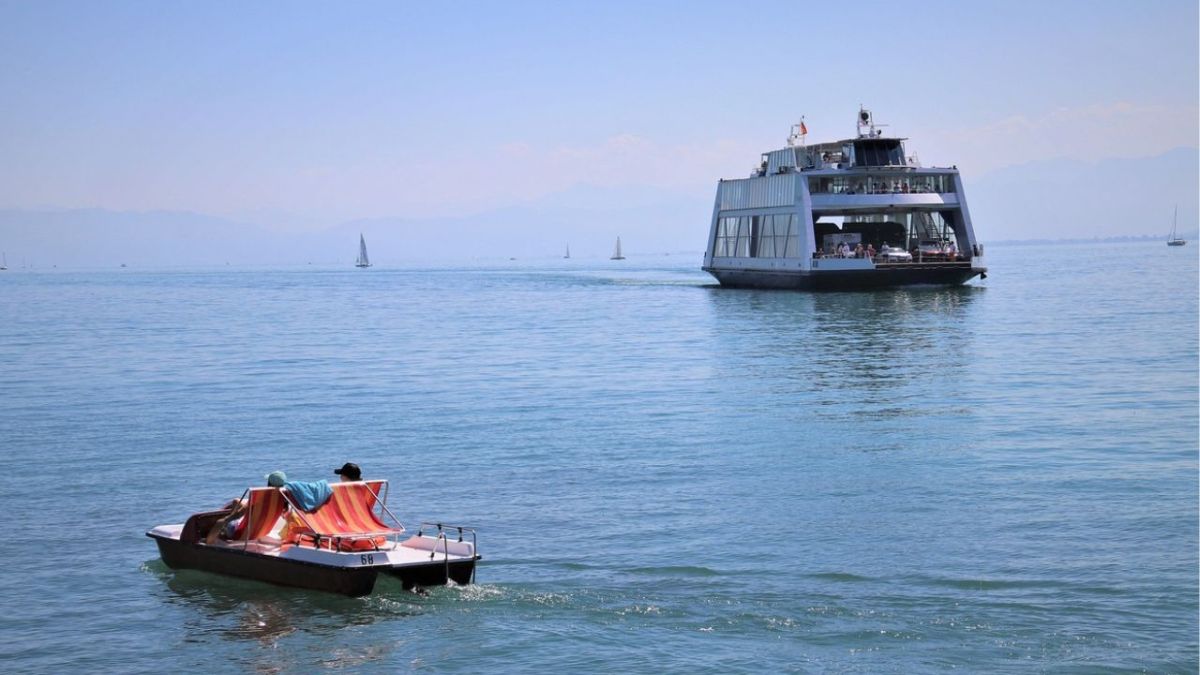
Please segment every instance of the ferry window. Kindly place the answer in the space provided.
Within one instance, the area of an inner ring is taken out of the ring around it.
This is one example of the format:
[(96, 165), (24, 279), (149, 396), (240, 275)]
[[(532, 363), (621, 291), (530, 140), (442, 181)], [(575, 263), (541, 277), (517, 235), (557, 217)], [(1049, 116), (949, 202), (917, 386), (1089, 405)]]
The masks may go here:
[(871, 140), (869, 141), (859, 141), (855, 143), (855, 165), (860, 166), (904, 166), (903, 147), (899, 140)]
[(722, 217), (718, 219), (713, 248), (713, 257), (753, 257), (768, 258), (799, 257), (798, 220), (794, 215), (781, 214), (775, 215), (733, 217)]
[(785, 253), (789, 226), (791, 217), (787, 215), (777, 215), (773, 217), (774, 223), (774, 257), (784, 257)]
[(750, 257), (750, 221), (749, 217), (742, 217), (738, 219), (738, 235), (736, 248), (733, 254), (738, 257)]
[(774, 222), (777, 216), (766, 216), (762, 218), (763, 222), (761, 232), (758, 241), (757, 257), (775, 257), (775, 235)]
[(733, 217), (725, 217), (719, 219), (716, 239), (714, 249), (714, 256), (730, 256), (734, 255), (736, 244), (738, 219)]
[(798, 218), (792, 214), (787, 217), (786, 242), (783, 255), (789, 258), (795, 258), (799, 257), (798, 235)]

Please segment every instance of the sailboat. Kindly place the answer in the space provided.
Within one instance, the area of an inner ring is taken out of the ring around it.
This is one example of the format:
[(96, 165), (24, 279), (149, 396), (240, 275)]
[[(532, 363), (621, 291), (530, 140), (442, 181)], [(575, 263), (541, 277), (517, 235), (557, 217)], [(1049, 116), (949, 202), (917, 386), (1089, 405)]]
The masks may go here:
[(613, 254), (610, 259), (613, 260), (624, 260), (625, 258), (622, 253), (621, 243), (619, 235), (616, 240), (615, 248)]
[(6, 254), (0, 252), (0, 271), (4, 271), (8, 269), (6, 261)]
[(1182, 246), (1186, 244), (1186, 240), (1179, 238), (1176, 231), (1177, 223), (1177, 205), (1176, 205), (1173, 217), (1173, 223), (1172, 230), (1167, 242), (1167, 246)]
[(567, 244), (565, 253), (563, 257), (564, 259), (568, 259), (570, 258), (570, 254), (569, 245), (568, 246)]
[(355, 264), (359, 268), (366, 268), (371, 266), (368, 256), (365, 240), (361, 232), (360, 235), (360, 251)]

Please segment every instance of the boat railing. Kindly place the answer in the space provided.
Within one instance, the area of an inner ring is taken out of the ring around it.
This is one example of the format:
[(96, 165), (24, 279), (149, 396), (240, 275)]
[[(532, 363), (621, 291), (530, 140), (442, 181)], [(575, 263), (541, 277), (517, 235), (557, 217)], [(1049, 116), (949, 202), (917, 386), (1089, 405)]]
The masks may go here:
[(450, 532), (457, 533), (457, 542), (465, 542), (465, 537), (469, 536), (473, 545), (475, 544), (477, 536), (476, 530), (472, 527), (448, 524), (430, 521), (422, 521), (418, 530), (417, 536), (424, 536), (426, 528), (434, 528), (439, 535)]
[(865, 255), (860, 255), (843, 256), (835, 254), (818, 254), (813, 256), (814, 261), (825, 260), (840, 260), (869, 259), (876, 263), (915, 264), (927, 264), (936, 263), (941, 264), (970, 263), (973, 256), (960, 254), (952, 258), (945, 255), (909, 254), (912, 258), (907, 257), (891, 256), (877, 253), (873, 258)]
[[(250, 507), (249, 500), (251, 488), (246, 488), (239, 499), (241, 503), (246, 505), (245, 507), (246, 513), (244, 517), (246, 520), (246, 532), (248, 533), (252, 531), (253, 521), (253, 511)], [(247, 535), (247, 538), (243, 540), (243, 550), (247, 549), (250, 543)]]
[(908, 255), (899, 255), (891, 256), (886, 252), (878, 250), (873, 258), (865, 252), (858, 254), (851, 252), (847, 255), (841, 255), (835, 252), (818, 250), (813, 255), (813, 261), (829, 259), (869, 259), (876, 263), (884, 263), (901, 265), (906, 264), (970, 264), (974, 258), (983, 256), (983, 245), (977, 243), (970, 249), (953, 252), (928, 252), (917, 249), (907, 251), (897, 248), (891, 249)]
[[(416, 536), (423, 537), (426, 528), (436, 528), (436, 540), (441, 543), (445, 568), (446, 579), (449, 580), (449, 538), (448, 534), (453, 532), (457, 534), (457, 542), (463, 543), (466, 536), (470, 537), (472, 555), (478, 558), (478, 550), (476, 529), (470, 527), (425, 521), (423, 521), (418, 529)], [(436, 541), (430, 553), (430, 560), (435, 560), (438, 545)], [(475, 582), (475, 569), (472, 565), (470, 584)]]
[[(391, 518), (401, 532), (406, 530), (398, 518), (386, 507), (386, 499), (390, 489), (388, 480), (373, 481), (365, 482), (366, 488), (375, 498), (375, 506), (378, 506), (387, 516)], [(371, 483), (375, 483), (380, 484), (382, 489), (378, 493), (371, 488)]]

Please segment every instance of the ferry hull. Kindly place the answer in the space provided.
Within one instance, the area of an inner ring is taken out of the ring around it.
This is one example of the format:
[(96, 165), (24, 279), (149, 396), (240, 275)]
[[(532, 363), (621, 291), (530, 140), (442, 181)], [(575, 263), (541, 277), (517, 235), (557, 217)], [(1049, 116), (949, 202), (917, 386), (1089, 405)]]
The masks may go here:
[(976, 276), (986, 273), (986, 268), (959, 267), (959, 266), (907, 264), (902, 266), (855, 270), (781, 271), (705, 268), (722, 286), (737, 288), (783, 289), (818, 291), (859, 291), (921, 285), (948, 286), (961, 285)]
[(337, 593), (353, 597), (364, 596), (372, 592), (380, 570), (376, 568), (346, 567), (333, 567), (228, 548), (208, 546), (147, 534), (156, 541), (162, 559), (167, 566), (176, 569), (194, 569), (286, 586)]

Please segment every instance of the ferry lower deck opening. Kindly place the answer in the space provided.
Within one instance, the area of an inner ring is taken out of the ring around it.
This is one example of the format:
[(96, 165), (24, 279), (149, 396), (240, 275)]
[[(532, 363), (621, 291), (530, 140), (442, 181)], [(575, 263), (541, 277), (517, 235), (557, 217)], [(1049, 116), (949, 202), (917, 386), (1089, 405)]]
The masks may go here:
[(814, 258), (837, 257), (867, 257), (870, 251), (897, 250), (907, 252), (912, 259), (892, 260), (888, 262), (969, 262), (973, 255), (979, 253), (968, 246), (961, 227), (956, 226), (956, 214), (950, 211), (909, 210), (846, 215), (814, 212)]

